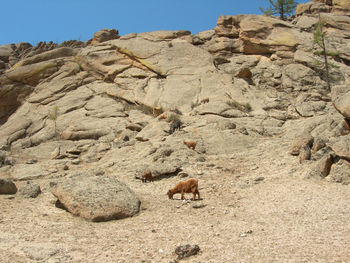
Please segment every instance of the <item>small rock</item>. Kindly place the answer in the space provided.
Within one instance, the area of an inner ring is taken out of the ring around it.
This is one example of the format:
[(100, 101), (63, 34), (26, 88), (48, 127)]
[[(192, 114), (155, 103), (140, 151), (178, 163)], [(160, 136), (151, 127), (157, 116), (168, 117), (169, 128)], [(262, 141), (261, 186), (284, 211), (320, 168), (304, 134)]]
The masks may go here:
[(207, 206), (204, 204), (194, 204), (196, 205), (191, 206), (196, 209), (201, 208), (203, 208)]
[(186, 244), (188, 245), (180, 246), (182, 245), (178, 246), (175, 250), (175, 254), (178, 256), (178, 260), (198, 254), (198, 253), (200, 250), (199, 246), (197, 245), (192, 245)]
[(77, 165), (81, 162), (80, 161), (79, 159), (75, 159), (71, 161), (72, 164)]
[(15, 194), (17, 192), (17, 188), (15, 184), (9, 179), (0, 179), (0, 194)]
[(204, 156), (199, 156), (197, 159), (198, 162), (205, 162), (206, 160)]
[(264, 180), (266, 178), (262, 177), (258, 177), (253, 180), (256, 182), (260, 182)]
[(246, 128), (244, 127), (240, 128), (239, 127), (238, 131), (243, 134), (246, 135), (248, 135), (249, 134)]
[(198, 176), (199, 175), (203, 175), (203, 171), (197, 171)]
[(51, 173), (57, 173), (58, 171), (58, 169), (54, 167), (50, 167), (52, 168), (48, 168), (47, 171)]
[(38, 184), (34, 183), (28, 181), (27, 184), (19, 189), (18, 194), (25, 198), (36, 198), (41, 192), (40, 186)]
[(31, 159), (27, 161), (26, 160), (26, 164), (34, 164), (38, 162), (36, 159)]
[(182, 172), (181, 172), (177, 175), (181, 178), (188, 177), (189, 176), (188, 173)]
[(164, 252), (163, 249), (159, 249), (159, 253), (163, 253)]
[(305, 160), (310, 160), (311, 156), (311, 150), (309, 146), (310, 145), (305, 144), (301, 146), (299, 150), (299, 162), (301, 163)]
[(245, 237), (249, 234), (252, 234), (254, 232), (251, 230), (249, 230), (240, 234), (240, 237)]
[(51, 159), (55, 159), (59, 156), (60, 152), (60, 147), (59, 146), (57, 147), (50, 153), (50, 157)]

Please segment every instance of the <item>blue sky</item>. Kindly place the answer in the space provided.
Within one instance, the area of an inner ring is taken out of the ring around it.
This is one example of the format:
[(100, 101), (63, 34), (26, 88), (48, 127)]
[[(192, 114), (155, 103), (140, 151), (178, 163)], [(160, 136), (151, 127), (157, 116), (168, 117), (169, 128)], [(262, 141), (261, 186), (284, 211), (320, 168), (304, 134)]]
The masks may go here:
[[(144, 0), (0, 0), (2, 24), (0, 28), (0, 45), (11, 43), (28, 42), (34, 45), (41, 41), (52, 41), (58, 43), (73, 39), (85, 41), (93, 37), (93, 33), (103, 28), (118, 29), (120, 35), (136, 32), (136, 33), (160, 30), (189, 30), (193, 34), (215, 28), (219, 15), (256, 14), (261, 14), (258, 6), (269, 7), (269, 0)], [(308, 0), (298, 0), (297, 2), (308, 2)]]

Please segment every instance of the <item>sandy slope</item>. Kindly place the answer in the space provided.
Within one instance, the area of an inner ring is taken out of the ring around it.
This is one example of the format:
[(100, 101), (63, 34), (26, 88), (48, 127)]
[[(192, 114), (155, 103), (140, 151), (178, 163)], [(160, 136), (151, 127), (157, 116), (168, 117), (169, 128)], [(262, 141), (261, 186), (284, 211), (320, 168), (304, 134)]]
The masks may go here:
[[(6, 196), (0, 196), (1, 211), (0, 218), (0, 262), (169, 262), (175, 258), (174, 251), (179, 244), (199, 244), (201, 253), (182, 261), (187, 262), (350, 262), (350, 186), (329, 183), (321, 181), (301, 179), (301, 175), (304, 167), (298, 164), (297, 158), (287, 155), (287, 144), (281, 144), (278, 139), (273, 141), (264, 141), (256, 147), (228, 156), (211, 156), (205, 163), (192, 163), (190, 167), (192, 177), (198, 178), (202, 200), (193, 202), (184, 202), (180, 200), (169, 200), (165, 194), (169, 188), (182, 179), (174, 177), (144, 184), (137, 180), (120, 175), (120, 180), (125, 181), (135, 191), (142, 201), (142, 211), (135, 217), (127, 219), (102, 223), (92, 223), (83, 220), (55, 207), (53, 203), (55, 199), (49, 191), (47, 180), (36, 181), (42, 186), (43, 194), (34, 200), (23, 199), (17, 196), (13, 200)], [(203, 207), (194, 209), (194, 205)]]

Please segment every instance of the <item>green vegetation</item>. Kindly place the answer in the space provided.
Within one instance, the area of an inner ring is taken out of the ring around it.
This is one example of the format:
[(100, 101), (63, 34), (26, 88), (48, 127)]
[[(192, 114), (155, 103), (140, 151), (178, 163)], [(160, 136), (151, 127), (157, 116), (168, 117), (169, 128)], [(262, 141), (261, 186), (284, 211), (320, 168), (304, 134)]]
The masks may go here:
[(286, 15), (293, 13), (297, 5), (297, 1), (296, 3), (295, 0), (269, 0), (270, 4), (270, 7), (266, 9), (259, 7), (259, 8), (264, 14), (269, 16), (279, 14), (280, 18), (283, 20), (287, 19), (286, 18)]
[(138, 104), (136, 107), (137, 110), (139, 110), (144, 113), (148, 115), (153, 115), (153, 107), (143, 104)]
[(235, 100), (229, 93), (226, 93), (230, 100), (226, 101), (226, 104), (233, 108), (233, 109), (237, 109), (244, 112), (251, 112), (252, 110), (252, 105), (251, 107), (250, 103), (240, 103)]
[(180, 121), (181, 123), (180, 116), (178, 114), (172, 113), (173, 114), (169, 114), (167, 117), (166, 121), (168, 122), (175, 121)]
[(331, 80), (337, 79), (335, 78), (331, 78), (330, 75), (330, 68), (333, 67), (337, 67), (328, 62), (328, 56), (335, 57), (339, 55), (339, 51), (329, 51), (327, 50), (326, 41), (326, 32), (324, 28), (325, 24), (325, 23), (321, 18), (319, 15), (319, 20), (317, 24), (315, 25), (315, 29), (313, 33), (313, 42), (316, 47), (314, 47), (313, 53), (314, 55), (322, 57), (323, 61), (318, 59), (315, 63), (315, 65), (323, 71), (325, 81), (327, 82), (327, 88), (329, 92), (331, 89)]
[(48, 117), (48, 118), (54, 122), (54, 129), (55, 137), (57, 137), (57, 123), (56, 123), (58, 115), (58, 110), (59, 110), (58, 106), (54, 106), (52, 110), (49, 112)]

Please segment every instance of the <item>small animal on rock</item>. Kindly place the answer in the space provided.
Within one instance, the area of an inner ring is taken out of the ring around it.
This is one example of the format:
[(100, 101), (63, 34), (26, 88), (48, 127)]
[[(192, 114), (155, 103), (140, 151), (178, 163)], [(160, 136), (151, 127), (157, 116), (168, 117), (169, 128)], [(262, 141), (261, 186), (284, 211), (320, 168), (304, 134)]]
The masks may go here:
[(156, 117), (162, 113), (163, 111), (161, 107), (154, 107), (153, 110), (152, 114), (154, 118), (155, 117)]
[(181, 126), (182, 122), (181, 124), (181, 121), (177, 120), (173, 120), (170, 125), (169, 135), (170, 134), (174, 133), (174, 132), (176, 129), (179, 130)]
[(193, 195), (193, 199), (191, 200), (195, 200), (196, 199), (196, 195), (198, 195), (198, 200), (200, 199), (200, 195), (198, 189), (198, 180), (196, 179), (188, 179), (190, 180), (180, 182), (176, 184), (176, 186), (170, 189), (167, 193), (169, 199), (173, 199), (173, 195), (179, 193), (181, 193), (181, 200), (185, 200), (184, 195), (186, 193), (192, 193)]
[(149, 181), (152, 182), (154, 178), (150, 170), (148, 170), (142, 174), (141, 177), (135, 176), (136, 179), (139, 179), (143, 181), (141, 182), (145, 182)]
[(184, 141), (184, 144), (189, 148), (195, 150), (196, 144), (196, 142), (194, 141)]
[(200, 100), (201, 104), (209, 103), (209, 97), (205, 97), (207, 98), (203, 98), (201, 101)]

